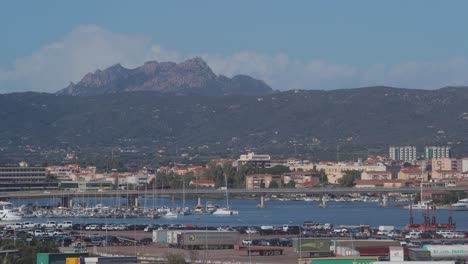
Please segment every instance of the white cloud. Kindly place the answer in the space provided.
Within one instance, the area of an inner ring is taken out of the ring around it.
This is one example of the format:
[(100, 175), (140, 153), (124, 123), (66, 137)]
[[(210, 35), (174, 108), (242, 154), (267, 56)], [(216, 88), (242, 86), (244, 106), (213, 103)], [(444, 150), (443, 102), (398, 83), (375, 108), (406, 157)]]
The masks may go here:
[(76, 28), (57, 42), (46, 45), (29, 56), (22, 57), (17, 59), (12, 69), (0, 69), (0, 92), (27, 91), (37, 91), (54, 92), (68, 85), (70, 81), (77, 82), (87, 73), (119, 63), (128, 68), (136, 67), (149, 60), (166, 61), (174, 61), (178, 62), (194, 56), (202, 56), (216, 73), (231, 76), (238, 74), (246, 74), (264, 80), (274, 88), (282, 90), (293, 89), (332, 89), (379, 85), (413, 88), (437, 88), (449, 85), (468, 85), (468, 63), (465, 57), (452, 58), (438, 63), (414, 62), (408, 62), (392, 65), (378, 64), (362, 67), (351, 65), (333, 63), (322, 60), (303, 61), (289, 58), (286, 54), (269, 55), (251, 51), (244, 51), (229, 55), (213, 54), (208, 53), (200, 54), (185, 54), (172, 50), (165, 49), (148, 38), (114, 33), (94, 25), (84, 25)]

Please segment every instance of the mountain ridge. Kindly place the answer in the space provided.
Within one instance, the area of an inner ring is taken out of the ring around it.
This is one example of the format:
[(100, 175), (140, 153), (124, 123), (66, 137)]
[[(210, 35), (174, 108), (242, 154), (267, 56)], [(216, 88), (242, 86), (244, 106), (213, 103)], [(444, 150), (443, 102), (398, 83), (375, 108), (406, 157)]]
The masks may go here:
[(246, 75), (236, 75), (231, 78), (221, 75), (217, 76), (203, 59), (197, 57), (180, 63), (168, 62), (147, 61), (142, 65), (133, 69), (124, 68), (121, 64), (115, 64), (103, 70), (97, 70), (92, 73), (88, 73), (77, 83), (72, 83), (64, 89), (58, 91), (57, 94), (64, 94), (76, 96), (84, 96), (113, 93), (143, 91), (151, 91), (164, 94), (179, 95), (188, 95), (192, 94), (217, 96), (233, 94), (254, 95), (272, 93), (273, 91), (264, 81), (258, 80)]
[[(387, 154), (389, 145), (452, 145), (456, 155), (468, 155), (468, 87), (451, 87), (434, 90), (416, 90), (385, 87), (381, 88), (368, 88), (329, 91), (317, 90), (296, 90), (256, 96), (230, 95), (217, 97), (202, 95), (172, 95), (143, 91), (128, 93), (115, 93), (84, 96), (72, 96), (30, 92), (0, 95), (0, 156), (9, 158), (28, 153), (25, 149), (35, 147), (38, 154), (45, 149), (64, 148), (74, 150), (85, 156), (116, 148), (134, 150), (141, 155), (153, 155), (155, 150), (161, 150), (176, 156), (175, 149), (195, 155), (216, 155), (234, 157), (249, 150), (271, 154), (278, 157), (297, 155), (314, 158), (336, 158), (336, 146), (340, 144), (340, 156), (352, 158), (369, 153)], [(18, 147), (15, 156), (11, 152)]]

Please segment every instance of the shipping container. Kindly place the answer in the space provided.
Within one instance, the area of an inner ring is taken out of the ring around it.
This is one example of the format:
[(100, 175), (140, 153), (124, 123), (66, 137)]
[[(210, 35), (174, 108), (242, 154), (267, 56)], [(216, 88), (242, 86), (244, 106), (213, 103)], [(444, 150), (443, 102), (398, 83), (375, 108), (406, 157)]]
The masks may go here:
[(430, 251), (420, 248), (408, 248), (408, 259), (411, 261), (430, 261), (432, 260)]
[(295, 238), (297, 239), (293, 239), (293, 247), (296, 253), (297, 252), (304, 252), (319, 253), (324, 252), (329, 253), (330, 251), (330, 239), (312, 238), (299, 238), (301, 239)]
[(67, 258), (74, 258), (85, 257), (89, 255), (86, 253), (37, 253), (36, 258), (36, 263), (39, 264), (66, 264)]
[(391, 246), (389, 247), (390, 251), (390, 261), (394, 262), (399, 261), (404, 261), (405, 252), (404, 251), (403, 247), (399, 246)]
[(73, 258), (68, 257), (67, 259), (66, 257), (66, 264), (80, 264), (80, 258), (72, 257)]
[(167, 230), (153, 230), (153, 237), (152, 239), (154, 243), (168, 243), (167, 238)]
[(356, 250), (349, 247), (344, 247), (338, 246), (336, 249), (336, 256), (347, 257), (358, 257), (360, 256), (360, 252)]
[(372, 264), (377, 261), (378, 261), (378, 258), (374, 258), (370, 257), (366, 258), (356, 257), (352, 257), (354, 258), (317, 258), (299, 259), (298, 264)]
[(185, 249), (233, 249), (235, 245), (238, 245), (239, 239), (239, 233), (234, 231), (218, 231), (214, 230), (210, 231), (198, 230), (184, 230), (179, 233), (178, 240), (178, 246)]
[(178, 243), (178, 235), (180, 235), (182, 231), (180, 230), (167, 230), (167, 243), (170, 245), (177, 245)]
[(432, 259), (445, 258), (468, 258), (468, 245), (424, 245), (422, 248), (426, 250), (430, 251)]

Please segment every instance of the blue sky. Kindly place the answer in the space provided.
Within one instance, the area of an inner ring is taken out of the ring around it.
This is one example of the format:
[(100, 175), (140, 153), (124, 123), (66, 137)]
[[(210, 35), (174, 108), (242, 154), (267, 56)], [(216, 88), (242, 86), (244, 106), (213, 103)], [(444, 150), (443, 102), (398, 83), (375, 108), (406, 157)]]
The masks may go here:
[(385, 85), (414, 88), (433, 89), (448, 85), (468, 85), (468, 19), (465, 13), (468, 8), (467, 1), (374, 1), (259, 1), (108, 1), (2, 1), (0, 9), (0, 33), (1, 38), (0, 61), (0, 92), (24, 91), (28, 90), (52, 92), (64, 87), (71, 81), (77, 82), (85, 73), (120, 62), (126, 67), (135, 67), (148, 60), (169, 60), (180, 61), (195, 56), (202, 56), (216, 73), (231, 76), (242, 72), (263, 79), (276, 89), (334, 89), (376, 85)]

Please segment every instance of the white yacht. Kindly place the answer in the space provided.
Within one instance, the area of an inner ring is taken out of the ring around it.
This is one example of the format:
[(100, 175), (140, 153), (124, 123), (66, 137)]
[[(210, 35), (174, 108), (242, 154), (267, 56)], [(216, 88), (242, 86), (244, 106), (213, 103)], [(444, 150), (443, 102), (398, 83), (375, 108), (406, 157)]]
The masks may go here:
[(457, 203), (453, 204), (452, 205), (452, 209), (455, 211), (468, 211), (468, 198), (466, 198), (458, 201)]
[[(411, 205), (412, 209), (417, 210), (421, 210), (432, 209), (432, 200), (428, 200), (426, 201), (420, 201), (416, 204)], [(409, 209), (409, 206), (408, 207)]]
[(163, 218), (170, 218), (168, 219), (178, 218), (178, 214), (171, 211), (167, 211), (169, 212), (165, 212), (167, 213), (161, 216)]
[(13, 211), (13, 207), (12, 203), (0, 201), (0, 220), (3, 221), (17, 221), (21, 219), (23, 217), (17, 213)]
[(213, 215), (238, 215), (239, 213), (239, 211), (230, 209), (228, 208), (217, 208), (219, 209), (215, 209), (217, 210), (213, 212)]

